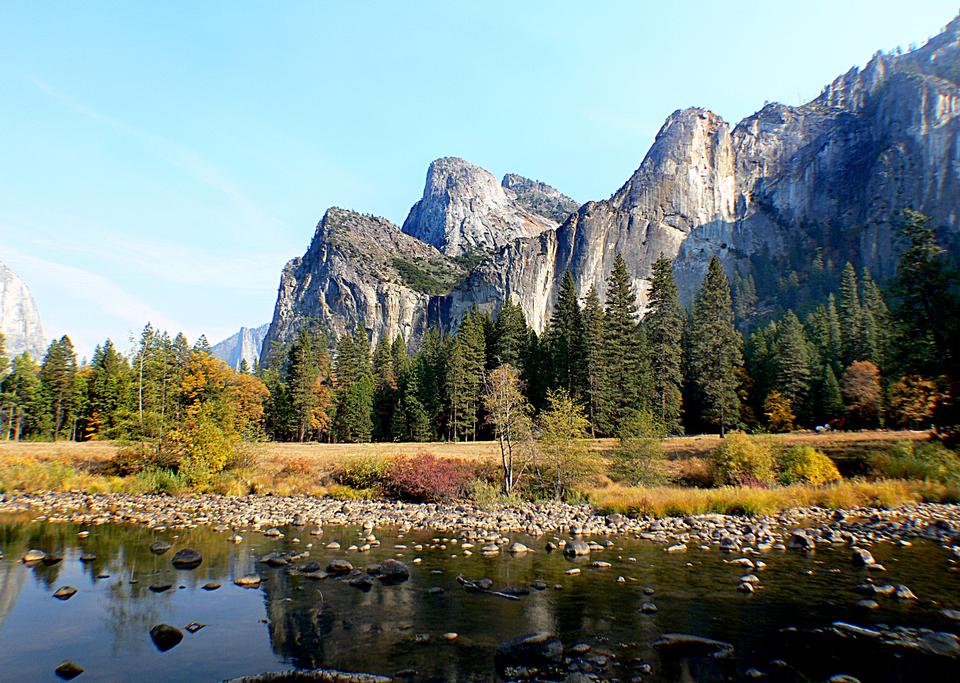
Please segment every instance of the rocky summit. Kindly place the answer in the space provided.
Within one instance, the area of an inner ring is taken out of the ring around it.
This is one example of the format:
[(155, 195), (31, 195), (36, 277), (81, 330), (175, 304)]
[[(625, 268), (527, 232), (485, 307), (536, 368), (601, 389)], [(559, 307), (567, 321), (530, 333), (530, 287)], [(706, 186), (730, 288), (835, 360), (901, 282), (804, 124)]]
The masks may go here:
[(6, 353), (10, 358), (27, 351), (36, 359), (41, 358), (45, 350), (46, 342), (37, 306), (26, 284), (7, 266), (0, 262), (0, 333), (4, 335)]
[(211, 353), (225, 362), (234, 369), (240, 369), (242, 361), (246, 361), (248, 367), (252, 369), (259, 363), (260, 353), (264, 339), (269, 328), (269, 324), (265, 324), (255, 328), (243, 327), (236, 333), (211, 347)]
[(475, 306), (495, 312), (505, 299), (520, 304), (531, 327), (541, 332), (547, 323), (564, 272), (570, 270), (582, 295), (595, 285), (602, 299), (616, 253), (623, 254), (642, 306), (653, 262), (662, 255), (672, 259), (683, 298), (689, 303), (713, 254), (720, 257), (729, 275), (754, 278), (759, 309), (776, 296), (782, 274), (812, 272), (821, 252), (840, 264), (848, 260), (868, 268), (882, 282), (892, 277), (899, 249), (896, 221), (901, 209), (912, 208), (931, 216), (949, 249), (960, 250), (960, 218), (955, 205), (960, 192), (960, 16), (922, 47), (907, 53), (876, 53), (862, 69), (855, 67), (826, 86), (818, 98), (797, 107), (771, 103), (733, 126), (706, 108), (681, 109), (668, 116), (637, 171), (609, 199), (579, 205), (548, 185), (509, 174), (499, 184), (491, 173), (459, 158), (445, 158), (431, 163), (423, 196), (412, 208), (400, 231), (383, 219), (330, 210), (306, 254), (285, 268), (267, 344), (285, 339), (306, 320), (316, 320), (337, 334), (360, 323), (373, 337), (401, 335), (412, 343), (431, 324), (453, 331), (466, 311)]

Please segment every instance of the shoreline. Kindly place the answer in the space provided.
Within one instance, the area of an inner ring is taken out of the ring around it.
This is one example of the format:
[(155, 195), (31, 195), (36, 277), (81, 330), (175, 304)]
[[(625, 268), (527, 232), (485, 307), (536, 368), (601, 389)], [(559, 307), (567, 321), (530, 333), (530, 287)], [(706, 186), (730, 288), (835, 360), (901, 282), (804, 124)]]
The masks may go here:
[(187, 497), (152, 495), (37, 492), (0, 494), (0, 515), (35, 513), (33, 521), (62, 522), (93, 526), (112, 523), (131, 524), (159, 530), (208, 526), (218, 531), (263, 531), (286, 526), (320, 528), (327, 526), (389, 527), (407, 531), (417, 528), (460, 534), (465, 538), (503, 538), (513, 533), (528, 536), (632, 536), (682, 553), (688, 544), (747, 552), (791, 549), (814, 550), (817, 544), (840, 545), (868, 545), (885, 542), (907, 544), (916, 539), (932, 540), (960, 557), (960, 503), (913, 503), (890, 509), (864, 508), (840, 510), (812, 507), (792, 509), (770, 515), (746, 516), (707, 514), (657, 518), (643, 517), (633, 518), (618, 514), (602, 515), (589, 506), (551, 502), (483, 509), (469, 503), (438, 504), (377, 501), (352, 501), (304, 496), (257, 496), (231, 497), (209, 494)]

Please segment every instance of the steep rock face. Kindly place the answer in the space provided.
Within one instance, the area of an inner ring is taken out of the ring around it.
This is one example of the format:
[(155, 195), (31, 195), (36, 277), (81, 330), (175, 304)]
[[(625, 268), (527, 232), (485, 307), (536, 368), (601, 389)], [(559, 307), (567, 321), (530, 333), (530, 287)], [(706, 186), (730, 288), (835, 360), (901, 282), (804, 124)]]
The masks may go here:
[(385, 219), (332, 207), (326, 213), (317, 228), (313, 241), (303, 257), (289, 261), (282, 274), (274, 315), (263, 345), (263, 357), (268, 358), (272, 346), (290, 341), (304, 325), (315, 323), (335, 336), (351, 332), (358, 324), (367, 330), (374, 342), (382, 336), (391, 338), (399, 334), (409, 340), (416, 340), (426, 330), (429, 305), (432, 297), (447, 291), (467, 273), (462, 267), (433, 247), (405, 234)]
[(514, 193), (516, 201), (530, 212), (550, 219), (558, 224), (562, 223), (567, 217), (579, 208), (579, 203), (547, 184), (536, 180), (532, 180), (516, 174), (507, 173), (500, 183), (505, 189)]
[(911, 207), (929, 214), (944, 231), (947, 243), (957, 241), (960, 198), (960, 142), (957, 117), (960, 112), (960, 18), (921, 49), (905, 55), (875, 56), (863, 70), (852, 70), (827, 87), (818, 99), (796, 108), (772, 103), (732, 128), (717, 115), (701, 109), (684, 109), (669, 116), (639, 169), (610, 200), (585, 204), (556, 230), (510, 244), (476, 268), (469, 278), (442, 302), (438, 322), (453, 328), (471, 305), (495, 309), (507, 296), (521, 305), (534, 328), (545, 326), (563, 273), (570, 269), (582, 293), (594, 285), (603, 297), (606, 276), (618, 251), (624, 256), (643, 304), (651, 265), (661, 253), (672, 259), (683, 297), (690, 302), (712, 255), (719, 255), (729, 270), (751, 271), (751, 256), (764, 253), (784, 268), (797, 253), (813, 255), (820, 246), (841, 263), (848, 258), (886, 279), (894, 273), (897, 249), (893, 219), (902, 208)]
[[(460, 159), (441, 159), (431, 165), (423, 198), (411, 210), (402, 231), (417, 238), (395, 246), (397, 252), (430, 249), (418, 262), (440, 264), (443, 286), (413, 289), (403, 283), (377, 240), (348, 257), (341, 246), (327, 245), (320, 230), (305, 258), (287, 265), (271, 334), (315, 314), (342, 330), (358, 319), (375, 333), (400, 333), (414, 340), (429, 322), (452, 331), (473, 305), (494, 311), (508, 298), (520, 304), (534, 329), (545, 328), (564, 272), (570, 270), (582, 295), (594, 285), (602, 296), (616, 253), (623, 255), (643, 305), (652, 263), (661, 255), (671, 258), (684, 301), (691, 301), (711, 256), (719, 255), (729, 272), (758, 273), (762, 262), (769, 280), (809, 267), (819, 248), (838, 265), (849, 259), (883, 279), (893, 275), (897, 256), (895, 216), (907, 206), (931, 215), (946, 244), (960, 253), (960, 17), (922, 48), (908, 54), (877, 55), (862, 69), (852, 69), (826, 87), (820, 97), (796, 108), (772, 103), (733, 126), (706, 109), (682, 109), (669, 116), (637, 171), (607, 200), (586, 203), (552, 229), (571, 204), (551, 187), (508, 174), (500, 185), (490, 174)], [(488, 256), (468, 274), (452, 271), (451, 261), (417, 240), (425, 241), (451, 257), (483, 249)], [(397, 231), (383, 220), (384, 240), (399, 240)], [(768, 281), (763, 297), (776, 294)], [(386, 297), (376, 287), (393, 288)]]
[(0, 331), (5, 337), (6, 355), (11, 358), (27, 350), (35, 358), (41, 358), (45, 350), (46, 342), (37, 306), (27, 286), (15, 273), (2, 263), (0, 263)]
[(251, 370), (256, 366), (259, 361), (263, 341), (269, 328), (269, 323), (255, 328), (241, 327), (239, 331), (226, 339), (212, 346), (211, 351), (214, 356), (222, 360), (235, 369), (239, 369), (244, 359)]
[[(412, 208), (402, 227), (403, 232), (431, 245), (450, 256), (456, 256), (475, 251), (487, 251), (496, 249), (520, 237), (531, 237), (557, 226), (556, 220), (530, 210), (525, 202), (518, 201), (516, 193), (497, 182), (496, 178), (486, 170), (459, 158), (449, 157), (436, 160), (430, 164), (423, 196)], [(547, 191), (530, 187), (525, 189), (528, 197), (543, 197)]]

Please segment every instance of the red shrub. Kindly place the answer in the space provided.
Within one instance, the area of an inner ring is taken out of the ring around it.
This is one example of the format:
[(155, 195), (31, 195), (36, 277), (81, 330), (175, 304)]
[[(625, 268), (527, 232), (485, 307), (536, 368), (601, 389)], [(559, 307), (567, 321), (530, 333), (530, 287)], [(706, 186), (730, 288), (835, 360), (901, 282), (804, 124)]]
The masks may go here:
[(473, 468), (466, 462), (458, 460), (441, 459), (429, 454), (419, 454), (412, 458), (399, 458), (390, 466), (384, 486), (387, 493), (397, 499), (410, 502), (443, 502), (452, 500), (464, 495), (467, 484), (473, 475)]

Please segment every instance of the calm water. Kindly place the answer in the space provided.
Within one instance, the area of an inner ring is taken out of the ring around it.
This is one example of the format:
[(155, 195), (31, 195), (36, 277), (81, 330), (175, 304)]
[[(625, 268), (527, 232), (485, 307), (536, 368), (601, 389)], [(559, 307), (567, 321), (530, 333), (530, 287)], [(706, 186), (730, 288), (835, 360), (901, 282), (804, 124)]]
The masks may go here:
[[(643, 680), (740, 680), (751, 666), (769, 670), (769, 660), (782, 658), (795, 668), (776, 680), (817, 681), (838, 671), (860, 676), (863, 681), (927, 681), (925, 670), (881, 650), (866, 653), (820, 644), (814, 646), (778, 632), (783, 626), (814, 627), (841, 620), (867, 626), (877, 623), (957, 630), (939, 611), (941, 606), (960, 609), (960, 576), (941, 548), (922, 542), (910, 548), (875, 546), (871, 551), (889, 569), (877, 581), (908, 584), (921, 599), (904, 605), (880, 597), (881, 609), (865, 612), (854, 606), (865, 571), (851, 568), (848, 549), (820, 549), (808, 558), (794, 553), (769, 553), (761, 591), (747, 596), (735, 590), (742, 569), (725, 563), (717, 550), (670, 554), (644, 542), (619, 538), (614, 548), (592, 555), (614, 566), (598, 570), (583, 562), (579, 577), (564, 574), (574, 563), (542, 550), (546, 539), (515, 538), (538, 550), (526, 556), (464, 557), (458, 546), (430, 548), (431, 532), (411, 533), (400, 539), (382, 529), (376, 532), (383, 545), (361, 554), (323, 548), (335, 539), (345, 548), (359, 539), (359, 529), (328, 527), (319, 539), (304, 529), (286, 528), (286, 538), (272, 539), (250, 532), (238, 546), (210, 529), (161, 532), (117, 525), (92, 527), (88, 538), (79, 538), (80, 526), (29, 522), (27, 517), (0, 517), (0, 681), (55, 681), (54, 668), (68, 658), (86, 669), (77, 681), (210, 681), (280, 669), (325, 667), (390, 675), (415, 669), (418, 680), (496, 680), (492, 654), (499, 641), (536, 630), (555, 631), (568, 647), (580, 642), (616, 656), (617, 665), (607, 674), (628, 682), (642, 661), (653, 665), (654, 673)], [(408, 562), (413, 573), (409, 582), (363, 592), (340, 580), (316, 581), (264, 566), (257, 559), (274, 550), (304, 550), (312, 543), (310, 559), (322, 562), (347, 556), (360, 569), (392, 556)], [(737, 659), (720, 671), (716, 665), (660, 662), (649, 643), (665, 632), (695, 633), (735, 644)], [(459, 573), (471, 578), (490, 577), (499, 588), (544, 580), (550, 587), (513, 601), (464, 591), (455, 579)], [(182, 628), (192, 621), (207, 625), (171, 650), (159, 653), (147, 632), (162, 622)], [(204, 563), (193, 571), (177, 571), (170, 565), (173, 552), (184, 545), (203, 551)], [(63, 554), (62, 563), (30, 568), (17, 561), (29, 547)], [(232, 579), (256, 571), (265, 578), (259, 590), (234, 587)], [(149, 544), (160, 539), (172, 542), (174, 549), (159, 558), (148, 551)], [(66, 583), (79, 589), (67, 602), (51, 598), (53, 591)], [(639, 607), (650, 600), (659, 607), (655, 615), (640, 614)], [(173, 583), (170, 591), (154, 593), (150, 584)], [(209, 581), (224, 584), (213, 592), (200, 589)], [(95, 562), (80, 562), (82, 552), (95, 553)], [(446, 632), (459, 633), (457, 641), (443, 640)], [(656, 589), (652, 597), (644, 596), (643, 586)]]

